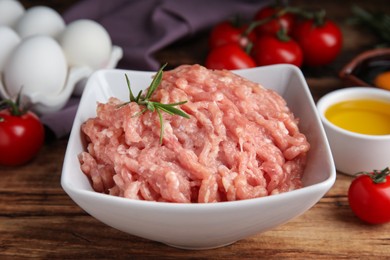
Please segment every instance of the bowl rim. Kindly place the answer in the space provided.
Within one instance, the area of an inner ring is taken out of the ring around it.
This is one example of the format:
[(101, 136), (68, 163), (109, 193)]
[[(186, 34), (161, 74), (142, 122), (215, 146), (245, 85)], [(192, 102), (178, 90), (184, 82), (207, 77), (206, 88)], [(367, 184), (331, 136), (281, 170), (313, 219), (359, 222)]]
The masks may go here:
[(365, 81), (355, 75), (354, 72), (361, 64), (367, 60), (374, 58), (379, 57), (386, 55), (390, 55), (390, 48), (379, 48), (375, 49), (371, 49), (364, 51), (360, 53), (349, 61), (339, 72), (339, 76), (341, 79), (353, 81), (355, 85), (364, 86), (370, 86), (377, 87)]
[[(354, 138), (372, 140), (378, 141), (390, 139), (390, 134), (382, 135), (372, 135), (353, 132), (342, 128), (334, 124), (328, 120), (325, 116), (325, 112), (329, 106), (339, 102), (347, 100), (358, 99), (357, 97), (350, 98), (347, 94), (373, 94), (377, 96), (382, 95), (380, 96), (387, 97), (382, 99), (390, 101), (390, 92), (386, 90), (372, 87), (366, 87), (356, 86), (354, 87), (349, 87), (335, 90), (326, 94), (319, 99), (317, 103), (317, 109), (322, 122), (325, 125), (331, 129), (344, 135), (349, 136)], [(334, 100), (342, 96), (346, 97), (341, 100)]]

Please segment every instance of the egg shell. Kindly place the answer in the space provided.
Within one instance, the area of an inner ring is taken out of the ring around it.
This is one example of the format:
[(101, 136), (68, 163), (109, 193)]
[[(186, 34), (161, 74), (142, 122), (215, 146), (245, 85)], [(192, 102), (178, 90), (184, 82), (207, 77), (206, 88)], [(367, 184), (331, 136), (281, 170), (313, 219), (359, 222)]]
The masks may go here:
[(47, 96), (56, 95), (61, 91), (65, 84), (67, 76), (67, 65), (65, 57), (59, 44), (51, 37), (40, 35), (39, 35), (26, 38), (16, 47), (10, 56), (5, 66), (4, 73), (4, 81), (6, 90), (10, 96), (15, 96), (19, 93), (21, 88), (23, 87), (23, 93), (27, 95), (36, 92), (44, 93)]
[(69, 65), (72, 66), (87, 66), (95, 70), (103, 68), (106, 66), (110, 58), (112, 45), (110, 36), (103, 26), (92, 20), (84, 19), (80, 19), (69, 24), (59, 38), (59, 41), (64, 51)]
[(0, 0), (0, 25), (8, 26), (13, 27), (20, 17), (22, 17), (25, 12), (25, 8), (23, 6), (19, 1), (13, 0)]
[(36, 6), (26, 10), (25, 14), (20, 18), (15, 26), (16, 32), (23, 38), (34, 35), (47, 35), (55, 38), (56, 37), (61, 34), (65, 27), (65, 23), (63, 19), (59, 13), (53, 9), (49, 7), (45, 6)]
[(382, 88), (388, 90), (390, 90), (390, 70), (378, 74), (374, 79), (374, 83), (377, 87)]
[(21, 41), (19, 35), (11, 28), (7, 26), (0, 26), (0, 37), (1, 41), (0, 48), (0, 71), (3, 71), (6, 62), (8, 58), (13, 50), (20, 42)]

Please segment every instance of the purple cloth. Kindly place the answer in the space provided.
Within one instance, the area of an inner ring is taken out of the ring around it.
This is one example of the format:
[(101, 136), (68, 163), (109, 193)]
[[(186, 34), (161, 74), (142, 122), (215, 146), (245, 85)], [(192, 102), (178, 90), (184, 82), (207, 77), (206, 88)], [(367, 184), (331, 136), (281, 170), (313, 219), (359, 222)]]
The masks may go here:
[(118, 67), (129, 69), (144, 70), (156, 70), (161, 66), (153, 57), (154, 53), (180, 39), (193, 36), (197, 33), (208, 28), (225, 19), (238, 15), (251, 19), (256, 11), (270, 1), (262, 0), (161, 0), (114, 0), (110, 1), (104, 0), (84, 0), (74, 6), (64, 13), (64, 18), (67, 23), (79, 19), (85, 18), (95, 20), (101, 24), (106, 28), (110, 35), (114, 44), (122, 47), (124, 51), (124, 56)]
[[(154, 53), (181, 39), (193, 37), (198, 33), (210, 28), (220, 21), (239, 15), (244, 18), (251, 19), (257, 10), (271, 1), (267, 0), (168, 0), (83, 0), (73, 6), (62, 15), (67, 23), (80, 19), (89, 19), (97, 21), (108, 31), (114, 45), (120, 46), (123, 50), (124, 54), (122, 59), (118, 65), (118, 68), (138, 70), (156, 70), (161, 66), (153, 57)], [(70, 131), (77, 108), (77, 102), (73, 98), (64, 109), (53, 114), (41, 116), (43, 123), (51, 129), (57, 138), (65, 137)]]

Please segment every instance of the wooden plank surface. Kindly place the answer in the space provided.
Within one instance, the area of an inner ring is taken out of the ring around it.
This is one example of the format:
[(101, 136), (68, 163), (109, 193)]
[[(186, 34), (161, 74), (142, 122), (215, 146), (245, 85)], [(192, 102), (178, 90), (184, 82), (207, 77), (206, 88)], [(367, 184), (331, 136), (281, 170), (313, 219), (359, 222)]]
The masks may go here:
[[(126, 234), (104, 225), (84, 212), (65, 194), (60, 185), (61, 170), (67, 142), (65, 138), (46, 144), (35, 159), (27, 165), (16, 167), (0, 167), (0, 259), (8, 259), (32, 257), (42, 259), (67, 259), (78, 258), (82, 259), (103, 258), (107, 259), (128, 258), (216, 258), (272, 259), (289, 258), (306, 259), (310, 258), (331, 259), (361, 258), (366, 259), (390, 259), (390, 224), (374, 226), (365, 224), (355, 217), (349, 208), (346, 194), (352, 178), (338, 173), (335, 185), (314, 207), (299, 217), (273, 230), (239, 241), (232, 245), (214, 250), (196, 251), (181, 250), (158, 243)], [(389, 12), (389, 2), (383, 0), (361, 1), (309, 1), (300, 0), (292, 2), (298, 5), (304, 5), (311, 8), (322, 7), (328, 11), (329, 16), (337, 20), (342, 27), (345, 39), (343, 53), (334, 64), (320, 69), (302, 68), (315, 100), (331, 90), (344, 87), (337, 75), (342, 66), (358, 53), (370, 47), (376, 39), (363, 30), (358, 30), (345, 24), (345, 19), (350, 13), (350, 6), (355, 3), (362, 6)], [(206, 51), (207, 31), (189, 41), (175, 44), (158, 53), (157, 58), (162, 61), (168, 61), (172, 66), (185, 63), (201, 63)], [(76, 1), (58, 1), (50, 1), (51, 6), (61, 11)], [(27, 5), (48, 4), (44, 1), (24, 1)], [(194, 56), (192, 50), (196, 47), (199, 52)]]

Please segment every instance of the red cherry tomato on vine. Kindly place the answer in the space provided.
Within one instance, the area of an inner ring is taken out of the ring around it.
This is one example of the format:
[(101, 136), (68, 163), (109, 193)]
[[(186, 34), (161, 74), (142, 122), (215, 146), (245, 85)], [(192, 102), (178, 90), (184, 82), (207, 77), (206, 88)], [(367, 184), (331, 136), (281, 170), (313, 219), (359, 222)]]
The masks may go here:
[(44, 141), (44, 128), (38, 117), (33, 113), (29, 111), (25, 112), (20, 115), (16, 115), (11, 112), (12, 110), (7, 108), (0, 111), (0, 165), (11, 166), (21, 165), (26, 163), (32, 159), (38, 152), (42, 146)]
[(341, 31), (337, 25), (330, 20), (326, 19), (322, 25), (316, 25), (313, 19), (307, 20), (297, 23), (294, 28), (293, 35), (294, 38), (302, 48), (304, 59), (304, 64), (311, 66), (321, 66), (326, 65), (334, 61), (340, 52), (342, 47), (342, 35)]
[(302, 55), (302, 51), (300, 47), (293, 39), (283, 40), (279, 39), (277, 36), (265, 35), (257, 39), (252, 49), (252, 55), (257, 65), (260, 66), (276, 64), (284, 63), (296, 65), (296, 66), (301, 67), (303, 58)]
[(209, 45), (210, 49), (212, 49), (225, 44), (230, 43), (234, 43), (238, 44), (243, 47), (247, 46), (249, 42), (253, 42), (255, 39), (255, 33), (252, 31), (248, 36), (244, 35), (246, 30), (247, 26), (235, 26), (233, 22), (227, 21), (218, 24), (214, 27), (210, 33), (209, 40)]
[(353, 180), (348, 191), (348, 196), (349, 204), (353, 212), (362, 220), (371, 224), (381, 224), (390, 222), (390, 175), (389, 167), (381, 171), (375, 171), (370, 174), (364, 174), (360, 175)]
[(225, 69), (230, 70), (250, 68), (257, 66), (254, 61), (238, 44), (230, 43), (231, 44), (226, 44), (215, 48), (211, 50), (206, 58), (205, 65), (208, 69)]
[[(292, 31), (294, 23), (295, 17), (292, 13), (286, 13), (264, 24), (257, 26), (255, 30), (257, 35), (265, 35), (263, 34), (275, 35), (282, 29), (284, 29), (288, 35)], [(271, 17), (281, 10), (281, 8), (270, 6), (260, 9), (255, 15), (253, 20), (258, 21), (264, 20)]]

